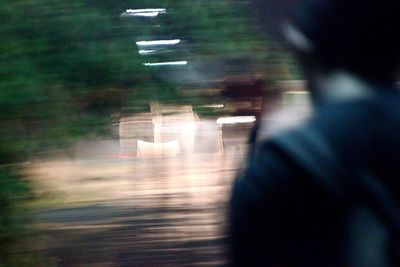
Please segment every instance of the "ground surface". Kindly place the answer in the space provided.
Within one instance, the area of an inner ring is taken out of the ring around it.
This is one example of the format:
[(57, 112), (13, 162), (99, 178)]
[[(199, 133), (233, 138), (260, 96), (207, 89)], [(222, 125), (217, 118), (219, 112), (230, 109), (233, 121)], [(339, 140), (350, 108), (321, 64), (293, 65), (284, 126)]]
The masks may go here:
[(30, 167), (39, 189), (37, 193), (43, 195), (48, 203), (55, 203), (35, 213), (37, 225), (45, 232), (48, 253), (53, 256), (58, 266), (220, 266), (226, 262), (226, 244), (225, 240), (226, 210), (233, 179), (242, 165), (245, 150), (244, 146), (232, 146), (219, 153), (203, 153), (166, 158), (130, 159), (105, 158), (99, 159), (54, 160), (36, 163)]

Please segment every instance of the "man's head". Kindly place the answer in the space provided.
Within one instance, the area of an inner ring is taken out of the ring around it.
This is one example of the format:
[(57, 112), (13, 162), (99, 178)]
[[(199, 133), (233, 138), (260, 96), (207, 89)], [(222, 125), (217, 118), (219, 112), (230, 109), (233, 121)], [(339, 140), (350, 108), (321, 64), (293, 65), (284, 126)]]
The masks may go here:
[(278, 35), (277, 28), (282, 32), (299, 54), (309, 59), (320, 67), (327, 70), (343, 69), (354, 73), (370, 80), (386, 81), (394, 80), (399, 66), (400, 56), (400, 39), (397, 35), (400, 24), (400, 0), (253, 0), (264, 26), (274, 35)]

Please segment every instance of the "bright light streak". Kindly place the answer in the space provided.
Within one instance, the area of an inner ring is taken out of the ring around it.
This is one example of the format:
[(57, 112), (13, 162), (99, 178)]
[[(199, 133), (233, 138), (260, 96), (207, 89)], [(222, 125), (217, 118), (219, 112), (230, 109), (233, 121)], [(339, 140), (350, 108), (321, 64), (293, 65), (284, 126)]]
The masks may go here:
[(156, 8), (152, 9), (127, 9), (126, 12), (122, 13), (121, 16), (134, 16), (151, 17), (155, 17), (159, 15), (160, 14), (164, 14), (166, 13), (166, 9), (162, 8)]
[(170, 40), (163, 40), (145, 41), (138, 41), (135, 43), (139, 46), (146, 46), (163, 45), (175, 45), (180, 43), (182, 41), (179, 39), (174, 39)]
[(139, 13), (150, 12), (154, 12), (165, 13), (166, 11), (166, 9), (164, 8), (149, 8), (147, 9), (128, 9), (127, 8), (126, 13)]
[(158, 50), (139, 50), (139, 54), (143, 55), (148, 54), (156, 53)]
[(213, 104), (209, 105), (204, 105), (200, 107), (215, 108), (222, 108), (225, 106), (222, 104)]
[(188, 62), (186, 61), (173, 61), (169, 62), (165, 62), (151, 63), (143, 63), (144, 66), (164, 66), (181, 65), (187, 65)]
[(236, 116), (232, 117), (222, 117), (216, 120), (217, 124), (229, 124), (246, 123), (250, 123), (256, 121), (256, 120), (255, 116)]
[(155, 17), (159, 15), (159, 12), (146, 12), (142, 13), (133, 13), (132, 16), (136, 16), (147, 17)]

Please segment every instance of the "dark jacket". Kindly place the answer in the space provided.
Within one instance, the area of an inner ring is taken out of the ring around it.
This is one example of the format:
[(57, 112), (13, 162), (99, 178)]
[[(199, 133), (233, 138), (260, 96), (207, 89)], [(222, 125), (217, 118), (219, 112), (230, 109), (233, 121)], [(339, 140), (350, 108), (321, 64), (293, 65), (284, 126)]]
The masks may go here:
[[(383, 267), (392, 265), (388, 250), (392, 233), (383, 220), (371, 210), (367, 204), (359, 203), (344, 203), (332, 198), (323, 186), (300, 164), (288, 153), (272, 145), (274, 137), (256, 146), (242, 174), (237, 178), (233, 191), (230, 210), (230, 237), (233, 266), (267, 266), (278, 267), (301, 266), (307, 267), (316, 266)], [(400, 94), (394, 90), (383, 90), (372, 98), (321, 104), (315, 108), (315, 115), (301, 127), (314, 127), (325, 138), (349, 174), (353, 174), (360, 169), (365, 169), (379, 179), (398, 202), (400, 179)], [(355, 178), (350, 175), (346, 178), (350, 181)]]

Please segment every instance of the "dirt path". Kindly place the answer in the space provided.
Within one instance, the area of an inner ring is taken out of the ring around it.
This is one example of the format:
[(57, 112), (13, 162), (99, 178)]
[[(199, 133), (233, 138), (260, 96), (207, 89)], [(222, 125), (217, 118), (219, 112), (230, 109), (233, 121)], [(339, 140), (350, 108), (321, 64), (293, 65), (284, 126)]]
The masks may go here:
[(226, 208), (233, 178), (240, 167), (244, 155), (243, 151), (234, 151), (230, 153), (204, 154), (166, 158), (150, 159), (110, 160), (62, 161), (43, 162), (32, 167), (32, 171), (41, 194), (49, 196), (46, 201), (54, 201), (55, 207), (37, 213), (36, 217), (40, 228), (45, 230), (49, 246), (49, 252), (60, 266), (219, 266), (226, 262), (225, 228), (226, 224)]

